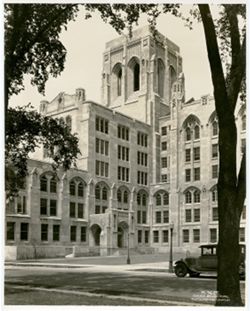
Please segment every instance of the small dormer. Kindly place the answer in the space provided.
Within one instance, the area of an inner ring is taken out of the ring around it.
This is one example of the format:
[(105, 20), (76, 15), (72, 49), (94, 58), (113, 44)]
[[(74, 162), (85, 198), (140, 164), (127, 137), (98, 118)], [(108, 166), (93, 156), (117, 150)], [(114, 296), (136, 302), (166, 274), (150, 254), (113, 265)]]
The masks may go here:
[(46, 114), (47, 110), (47, 105), (48, 107), (49, 102), (45, 100), (43, 100), (40, 102), (40, 106), (39, 110), (41, 114)]
[(75, 95), (76, 97), (76, 101), (84, 102), (86, 98), (85, 97), (85, 89), (81, 88), (77, 88), (76, 91)]

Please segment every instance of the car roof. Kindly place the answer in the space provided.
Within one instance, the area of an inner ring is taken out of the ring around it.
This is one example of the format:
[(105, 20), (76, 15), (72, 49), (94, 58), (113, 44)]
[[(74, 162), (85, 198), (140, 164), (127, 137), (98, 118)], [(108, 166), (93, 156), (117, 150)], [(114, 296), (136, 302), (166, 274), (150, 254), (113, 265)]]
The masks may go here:
[[(218, 244), (203, 244), (199, 246), (199, 248), (206, 247), (217, 247)], [(240, 242), (239, 246), (245, 246), (245, 244), (241, 243)]]

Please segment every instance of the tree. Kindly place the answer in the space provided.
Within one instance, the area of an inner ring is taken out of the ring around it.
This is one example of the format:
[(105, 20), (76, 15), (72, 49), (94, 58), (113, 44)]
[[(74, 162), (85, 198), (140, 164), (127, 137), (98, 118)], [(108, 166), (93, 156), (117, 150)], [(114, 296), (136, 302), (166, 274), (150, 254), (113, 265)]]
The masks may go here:
[[(230, 5), (228, 4), (223, 6), (223, 14), (219, 21), (221, 22), (220, 27), (222, 38), (222, 50), (229, 48), (231, 59), (230, 64), (227, 64), (229, 69), (226, 76), (224, 73), (220, 53), (216, 35), (216, 31), (209, 6), (200, 4), (199, 8), (203, 24), (214, 90), (215, 105), (219, 123), (219, 142), (220, 164), (218, 186), (219, 235), (218, 260), (218, 275), (217, 286), (218, 294), (217, 305), (242, 305), (240, 293), (239, 280), (239, 231), (240, 219), (246, 194), (245, 159), (246, 156), (244, 152), (239, 173), (237, 175), (237, 161), (236, 156), (237, 132), (234, 115), (236, 104), (242, 87), (244, 83), (246, 66), (245, 60), (246, 56), (246, 35), (244, 27), (241, 35), (239, 28), (239, 16), (245, 19), (245, 5)], [(223, 301), (222, 296), (229, 297), (228, 301)]]
[(6, 182), (6, 190), (9, 195), (17, 194), (20, 182), (27, 175), (27, 160), (31, 152), (42, 143), (50, 152), (50, 156), (54, 161), (54, 167), (61, 165), (66, 169), (70, 168), (71, 164), (75, 164), (76, 158), (79, 153), (78, 144), (78, 138), (71, 134), (65, 123), (46, 117), (41, 116), (40, 114), (27, 108), (27, 106), (20, 108), (8, 108), (9, 97), (14, 94), (18, 94), (24, 87), (23, 80), (25, 74), (31, 74), (31, 83), (37, 86), (39, 92), (43, 93), (48, 79), (49, 75), (58, 76), (64, 68), (64, 64), (66, 55), (66, 49), (62, 44), (59, 37), (61, 30), (66, 28), (69, 21), (74, 20), (78, 11), (78, 5), (46, 4), (5, 4), (5, 108), (6, 142), (5, 146)]
[[(218, 258), (217, 305), (225, 305), (238, 306), (242, 305), (239, 278), (239, 231), (240, 219), (246, 194), (246, 169), (245, 165), (246, 157), (245, 152), (242, 158), (239, 172), (237, 172), (237, 160), (236, 156), (237, 138), (237, 132), (234, 114), (238, 99), (245, 100), (246, 50), (246, 19), (245, 4), (227, 4), (221, 5), (220, 17), (216, 22), (213, 18), (208, 4), (199, 4), (196, 10), (191, 14), (200, 19), (203, 25), (214, 91), (215, 106), (219, 124), (219, 142), (220, 164), (218, 184), (219, 235), (218, 252)], [(172, 13), (180, 18), (179, 5), (166, 4), (162, 6), (154, 5), (147, 6), (133, 5), (117, 5), (102, 7), (102, 15), (110, 17), (109, 23), (119, 30), (124, 29), (127, 19), (129, 30), (137, 22), (141, 12), (149, 14), (152, 28), (155, 34), (156, 18), (162, 13)], [(186, 18), (181, 17), (190, 24), (190, 17)], [(125, 16), (120, 15), (120, 11), (124, 12)], [(101, 7), (96, 7), (99, 11)]]

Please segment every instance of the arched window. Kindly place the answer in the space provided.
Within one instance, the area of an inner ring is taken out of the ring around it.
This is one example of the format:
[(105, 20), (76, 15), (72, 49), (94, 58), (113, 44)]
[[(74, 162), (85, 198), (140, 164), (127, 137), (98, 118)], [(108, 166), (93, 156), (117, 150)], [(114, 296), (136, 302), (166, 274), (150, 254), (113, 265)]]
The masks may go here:
[(70, 195), (75, 196), (76, 194), (76, 188), (75, 181), (71, 181), (70, 184)]
[(50, 192), (52, 193), (56, 193), (57, 191), (57, 182), (55, 177), (52, 177), (50, 180)]
[(161, 205), (161, 195), (158, 193), (156, 196), (156, 205), (159, 206)]
[(121, 190), (118, 190), (117, 193), (117, 198), (118, 202), (122, 202), (122, 195)]
[(142, 205), (145, 206), (146, 206), (147, 202), (147, 199), (146, 194), (143, 194), (142, 199)]
[(190, 191), (187, 191), (185, 194), (185, 203), (188, 203), (186, 204), (191, 203), (192, 203), (192, 196)]
[(79, 197), (83, 197), (84, 195), (84, 187), (82, 182), (81, 181), (78, 185), (78, 195)]
[(169, 205), (169, 194), (167, 193), (166, 192), (163, 196), (163, 205)]
[(117, 96), (121, 96), (122, 86), (122, 68), (119, 68), (119, 70), (117, 74)]
[(175, 70), (172, 65), (171, 67), (170, 65), (169, 69), (170, 77), (170, 91), (171, 91), (173, 83), (176, 81), (177, 77), (177, 75)]
[(190, 141), (191, 139), (191, 131), (189, 127), (187, 127), (186, 130), (186, 141)]
[(125, 190), (123, 194), (123, 201), (124, 203), (128, 203), (128, 192)]
[(71, 116), (67, 116), (66, 119), (66, 124), (69, 128), (71, 132), (72, 126), (72, 121)]
[(47, 178), (44, 174), (40, 179), (40, 190), (42, 191), (47, 192)]
[(158, 92), (159, 96), (163, 97), (164, 95), (164, 83), (165, 71), (165, 67), (163, 61), (160, 59), (158, 59), (157, 76), (158, 74)]
[(140, 205), (141, 203), (141, 196), (139, 192), (137, 195), (137, 205)]
[(198, 125), (197, 124), (194, 128), (194, 139), (199, 139), (200, 137), (200, 129)]
[(195, 192), (194, 190), (194, 203), (200, 203), (200, 191), (196, 190)]
[(100, 193), (100, 188), (98, 184), (95, 189), (95, 199), (99, 199), (98, 200), (101, 198)]
[(212, 134), (213, 136), (217, 136), (218, 134), (218, 125), (217, 121), (213, 121), (212, 126)]
[(246, 129), (246, 115), (243, 115), (242, 118), (242, 131), (245, 131)]
[(102, 189), (102, 198), (103, 200), (107, 200), (107, 189), (108, 188), (104, 187)]
[(133, 74), (134, 76), (134, 91), (138, 91), (140, 88), (140, 66), (137, 62), (134, 66)]

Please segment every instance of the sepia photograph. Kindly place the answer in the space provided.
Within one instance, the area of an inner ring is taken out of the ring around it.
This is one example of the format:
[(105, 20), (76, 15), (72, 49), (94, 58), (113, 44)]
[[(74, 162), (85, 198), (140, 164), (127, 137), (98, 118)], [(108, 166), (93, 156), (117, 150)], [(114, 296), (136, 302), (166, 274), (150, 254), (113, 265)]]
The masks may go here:
[(4, 310), (49, 307), (101, 308), (126, 307), (159, 307), (163, 310), (172, 307), (192, 308), (197, 307), (238, 307), (247, 311), (247, 283), (246, 156), (247, 124), (246, 119), (246, 38), (247, 10), (246, 0), (232, 2), (228, 1), (196, 3), (153, 2), (95, 3), (63, 1), (3, 1), (3, 52), (4, 152), (3, 193), (5, 204), (2, 223), (4, 240), (2, 281)]

